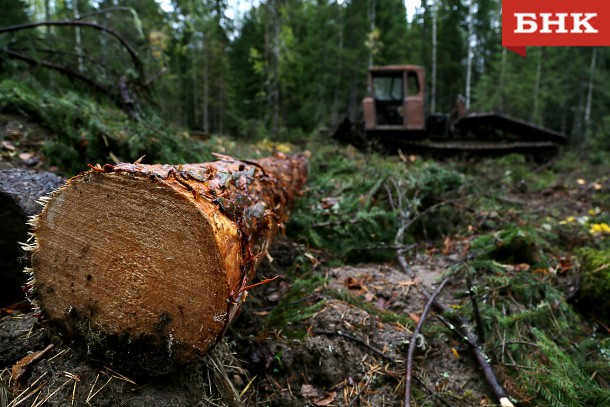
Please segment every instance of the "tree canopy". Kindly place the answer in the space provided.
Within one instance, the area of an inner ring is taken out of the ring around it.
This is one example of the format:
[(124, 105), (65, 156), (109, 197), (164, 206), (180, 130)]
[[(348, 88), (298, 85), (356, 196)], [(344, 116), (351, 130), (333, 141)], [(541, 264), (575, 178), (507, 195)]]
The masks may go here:
[[(610, 56), (605, 48), (534, 48), (526, 59), (501, 48), (501, 0), (423, 0), (410, 16), (403, 0), (269, 0), (252, 3), (247, 11), (226, 0), (175, 0), (163, 2), (152, 0), (6, 0), (0, 22), (4, 75), (33, 75), (47, 87), (80, 86), (107, 97), (122, 107), (146, 105), (177, 125), (210, 134), (226, 134), (250, 138), (262, 135), (303, 134), (334, 125), (345, 112), (357, 118), (360, 101), (367, 91), (366, 72), (370, 65), (407, 64), (423, 65), (427, 73), (427, 111), (449, 112), (458, 94), (466, 95), (471, 111), (497, 110), (566, 133), (575, 146), (606, 146), (609, 99), (604, 90), (610, 81), (608, 70)], [(18, 24), (30, 24), (29, 28), (7, 29)]]

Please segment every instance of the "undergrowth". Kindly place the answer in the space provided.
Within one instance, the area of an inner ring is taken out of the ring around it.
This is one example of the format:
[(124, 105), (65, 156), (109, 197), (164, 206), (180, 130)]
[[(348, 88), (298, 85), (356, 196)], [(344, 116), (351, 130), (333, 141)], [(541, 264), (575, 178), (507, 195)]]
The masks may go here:
[(42, 88), (39, 84), (5, 80), (0, 83), (0, 108), (5, 111), (21, 114), (34, 119), (53, 133), (52, 139), (43, 141), (42, 149), (47, 165), (56, 166), (64, 173), (69, 175), (85, 169), (87, 163), (111, 163), (115, 161), (134, 161), (143, 155), (147, 155), (145, 162), (181, 163), (192, 162), (200, 162), (212, 158), (207, 149), (202, 143), (191, 139), (189, 134), (165, 122), (152, 111), (141, 115), (136, 119), (131, 119), (122, 111), (111, 105), (106, 105), (86, 95), (70, 91), (62, 94)]
[[(610, 390), (605, 378), (610, 377), (610, 338), (607, 333), (590, 326), (567, 300), (565, 294), (553, 284), (557, 274), (564, 273), (560, 259), (554, 256), (544, 236), (533, 228), (521, 228), (510, 225), (500, 232), (482, 236), (475, 240), (473, 247), (481, 253), (471, 265), (472, 271), (477, 281), (476, 296), (486, 337), (485, 347), (508, 390), (522, 405), (537, 406), (610, 406)], [(467, 301), (461, 310), (475, 319), (472, 306)]]
[[(303, 198), (297, 201), (288, 226), (288, 233), (312, 247), (322, 248), (330, 255), (347, 262), (385, 260), (394, 258), (396, 245), (414, 243), (416, 237), (425, 235), (429, 238), (439, 237), (452, 231), (460, 221), (459, 215), (448, 209), (441, 217), (437, 216), (443, 207), (418, 218), (418, 214), (436, 204), (459, 194), (465, 182), (464, 176), (448, 167), (432, 161), (421, 160), (408, 164), (395, 157), (385, 157), (374, 154), (366, 155), (351, 148), (345, 149), (329, 144), (317, 147), (310, 161), (310, 173), (307, 192)], [(409, 218), (418, 220), (411, 229), (411, 234), (399, 243), (394, 240), (401, 220), (401, 212), (408, 212)]]

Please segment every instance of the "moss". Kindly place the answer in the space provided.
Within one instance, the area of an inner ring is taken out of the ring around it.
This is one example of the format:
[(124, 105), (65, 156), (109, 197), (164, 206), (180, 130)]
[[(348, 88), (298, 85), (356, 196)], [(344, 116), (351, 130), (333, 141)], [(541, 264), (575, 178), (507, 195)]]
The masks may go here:
[(594, 314), (607, 322), (610, 322), (610, 250), (598, 250), (590, 248), (585, 248), (578, 252), (582, 268), (582, 272), (580, 290), (577, 298), (577, 302), (580, 308)]

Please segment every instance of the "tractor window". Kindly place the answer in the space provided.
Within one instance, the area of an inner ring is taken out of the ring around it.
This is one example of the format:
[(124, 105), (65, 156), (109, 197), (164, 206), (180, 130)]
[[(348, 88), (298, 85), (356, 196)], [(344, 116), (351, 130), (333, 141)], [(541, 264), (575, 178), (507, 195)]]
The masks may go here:
[(418, 76), (416, 72), (408, 72), (407, 75), (407, 93), (409, 96), (418, 95), (420, 90)]
[(400, 76), (388, 76), (376, 77), (373, 79), (374, 83), (374, 99), (382, 101), (401, 101), (403, 98), (403, 86), (402, 75)]

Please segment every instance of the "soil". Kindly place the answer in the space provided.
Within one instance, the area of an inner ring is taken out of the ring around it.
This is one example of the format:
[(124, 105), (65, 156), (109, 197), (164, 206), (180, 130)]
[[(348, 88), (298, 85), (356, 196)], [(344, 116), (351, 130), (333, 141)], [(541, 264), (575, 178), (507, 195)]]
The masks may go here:
[[(419, 277), (414, 281), (390, 264), (334, 267), (321, 267), (317, 272), (326, 276), (326, 286), (302, 305), (322, 304), (313, 315), (286, 328), (286, 333), (266, 331), (264, 320), (267, 310), (287, 294), (286, 280), (254, 292), (235, 325), (210, 355), (178, 372), (154, 378), (124, 376), (75, 348), (36, 318), (34, 312), (4, 310), (10, 314), (0, 319), (0, 360), (4, 369), (2, 377), (6, 392), (22, 399), (30, 394), (27, 403), (48, 397), (46, 406), (76, 405), (140, 406), (153, 405), (175, 406), (234, 405), (227, 399), (246, 388), (240, 405), (307, 406), (400, 406), (402, 402), (404, 365), (413, 323), (387, 322), (375, 311), (399, 311), (414, 318), (421, 314), (425, 301), (415, 288), (418, 283), (433, 286), (451, 261), (451, 256), (422, 254), (413, 260), (412, 267)], [(418, 341), (414, 372), (416, 389), (428, 395), (428, 405), (444, 405), (437, 399), (440, 394), (454, 406), (491, 405), (486, 389), (466, 348), (443, 331), (436, 320), (430, 319)], [(30, 353), (40, 351), (52, 343), (56, 347), (41, 360), (32, 364), (19, 383), (10, 380), (11, 368)], [(366, 309), (333, 297), (333, 292), (348, 292), (361, 298), (372, 307)], [(271, 253), (279, 259), (293, 243), (281, 238)], [(444, 291), (444, 300), (451, 303), (452, 291), (450, 287)], [(261, 275), (277, 266), (267, 263), (262, 266)], [(222, 360), (220, 370), (213, 360)]]

